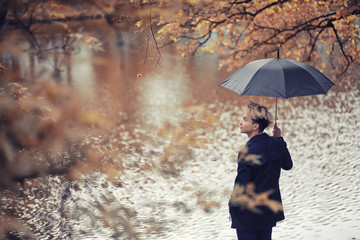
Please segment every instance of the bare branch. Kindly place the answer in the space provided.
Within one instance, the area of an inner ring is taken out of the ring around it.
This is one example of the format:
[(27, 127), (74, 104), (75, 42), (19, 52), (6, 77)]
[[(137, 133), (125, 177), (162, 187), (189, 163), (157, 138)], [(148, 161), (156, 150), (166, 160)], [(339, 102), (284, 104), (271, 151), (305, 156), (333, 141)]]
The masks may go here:
[[(230, 18), (241, 15), (246, 15), (250, 16), (254, 18), (262, 12), (269, 8), (270, 8), (278, 4), (282, 4), (286, 2), (288, 2), (291, 0), (280, 0), (276, 2), (273, 2), (267, 5), (253, 13), (246, 11), (246, 9), (245, 9), (242, 11), (228, 16), (228, 18)], [(242, 4), (252, 2), (250, 1), (242, 1), (240, 2), (236, 2), (236, 4)]]
[(338, 37), (337, 29), (336, 31), (335, 27), (332, 22), (329, 22), (329, 27), (331, 27), (336, 37), (338, 43), (340, 47), (340, 49), (343, 55), (347, 61), (347, 64), (343, 72), (343, 73), (347, 71), (348, 68), (353, 61), (352, 57), (347, 55), (343, 47), (343, 45), (341, 41), (339, 35)]
[[(152, 25), (152, 23), (150, 23), (150, 29), (151, 35), (154, 41), (157, 51), (159, 55), (158, 62), (157, 60), (157, 65), (160, 65), (161, 53), (158, 46), (157, 40), (156, 40)], [(150, 20), (151, 22), (151, 17)]]
[(149, 15), (149, 25), (150, 35), (147, 36), (147, 41), (145, 53), (144, 63), (143, 68), (145, 67), (147, 60), (148, 56), (149, 48), (150, 39), (152, 38), (155, 44), (155, 46), (159, 56), (158, 58), (157, 65), (160, 66), (161, 55), (160, 48), (156, 39), (155, 34), (153, 30), (152, 24), (152, 20), (151, 13)]
[(193, 50), (192, 55), (194, 56), (199, 48), (207, 42), (211, 37), (211, 31), (209, 31), (209, 32), (206, 39), (204, 41), (200, 42), (199, 43), (195, 49)]
[(114, 24), (113, 23), (111, 19), (111, 15), (106, 12), (96, 1), (92, 0), (86, 0), (86, 1), (97, 9), (101, 12), (108, 23), (110, 25)]
[(312, 54), (314, 50), (319, 37), (321, 34), (326, 28), (325, 27), (323, 28), (319, 31), (311, 45), (311, 49), (308, 55), (308, 61), (310, 61), (311, 57)]

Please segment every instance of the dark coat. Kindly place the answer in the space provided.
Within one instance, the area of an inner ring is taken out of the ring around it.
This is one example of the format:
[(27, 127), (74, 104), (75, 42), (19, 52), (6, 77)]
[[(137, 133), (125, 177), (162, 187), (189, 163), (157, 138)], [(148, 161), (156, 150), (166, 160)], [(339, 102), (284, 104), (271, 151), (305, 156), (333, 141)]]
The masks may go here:
[[(241, 161), (238, 163), (237, 176), (234, 183), (244, 187), (249, 183), (254, 183), (256, 193), (261, 193), (273, 190), (272, 194), (268, 198), (282, 203), (279, 186), (279, 181), (281, 168), (285, 170), (291, 170), (293, 163), (285, 142), (282, 138), (271, 137), (264, 132), (253, 137), (247, 142), (248, 154), (252, 154), (261, 155), (260, 164), (251, 164), (251, 162)], [(232, 223), (231, 227), (242, 230), (253, 230), (264, 229), (275, 226), (277, 222), (285, 219), (283, 211), (274, 212), (268, 206), (261, 206), (257, 208), (262, 212), (260, 213), (256, 213), (243, 207), (234, 205), (230, 201), (229, 207)], [(239, 152), (240, 157), (241, 152)]]

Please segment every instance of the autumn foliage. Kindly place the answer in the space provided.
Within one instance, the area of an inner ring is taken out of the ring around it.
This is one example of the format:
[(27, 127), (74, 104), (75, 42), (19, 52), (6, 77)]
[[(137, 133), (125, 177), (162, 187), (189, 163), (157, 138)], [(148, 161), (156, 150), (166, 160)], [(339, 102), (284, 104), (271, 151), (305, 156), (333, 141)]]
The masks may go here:
[(83, 129), (101, 124), (102, 118), (98, 113), (82, 110), (81, 100), (73, 94), (72, 90), (68, 86), (56, 84), (50, 81), (45, 81), (33, 88), (29, 88), (19, 83), (12, 83), (6, 88), (1, 90), (4, 92), (0, 95), (1, 103), (0, 107), (1, 125), (0, 131), (1, 137), (0, 153), (1, 159), (1, 171), (0, 185), (1, 189), (11, 189), (15, 186), (17, 182), (21, 182), (28, 178), (40, 177), (50, 174), (65, 174), (69, 168), (77, 159), (74, 154), (78, 153), (82, 150), (78, 148), (71, 150), (80, 139), (81, 134), (84, 134)]
[[(2, 7), (0, 17), (0, 25), (4, 30), (13, 24), (23, 29), (30, 40), (37, 48), (41, 47), (34, 36), (40, 23), (49, 23), (54, 24), (65, 23), (65, 30), (70, 33), (65, 21), (88, 18), (105, 18), (109, 24), (115, 27), (120, 23), (126, 22), (134, 24), (138, 29), (134, 33), (148, 32), (148, 41), (152, 43), (154, 48), (158, 50), (170, 44), (176, 45), (181, 56), (194, 55), (204, 51), (218, 55), (220, 59), (219, 68), (226, 68), (229, 72), (254, 59), (269, 57), (275, 57), (277, 49), (280, 48), (280, 56), (310, 63), (315, 67), (339, 75), (356, 68), (359, 63), (360, 41), (359, 17), (360, 9), (358, 0), (313, 1), (309, 0), (229, 0), (225, 1), (199, 0), (163, 0), (159, 1), (141, 0), (127, 0), (117, 1), (113, 0), (62, 2), (49, 0), (45, 1), (16, 1), (2, 0)], [(86, 37), (85, 41), (93, 41)]]
[[(331, 1), (287, 0), (270, 0), (258, 1), (240, 0), (218, 1), (181, 1), (184, 5), (172, 8), (173, 14), (168, 14), (161, 12), (155, 22), (160, 28), (156, 34), (156, 40), (160, 46), (165, 46), (174, 42), (182, 56), (198, 54), (203, 51), (217, 54), (221, 59), (219, 63), (219, 68), (226, 68), (229, 72), (252, 60), (259, 58), (276, 57), (276, 51), (280, 47), (281, 57), (288, 58), (311, 63), (315, 67), (322, 70), (328, 69), (337, 74), (345, 73), (350, 67), (359, 63), (360, 42), (359, 16), (360, 10), (358, 1), (339, 0)], [(173, 1), (161, 1), (161, 6), (174, 6)], [(146, 22), (138, 22), (138, 26), (146, 26)], [(151, 14), (152, 9), (147, 12)]]

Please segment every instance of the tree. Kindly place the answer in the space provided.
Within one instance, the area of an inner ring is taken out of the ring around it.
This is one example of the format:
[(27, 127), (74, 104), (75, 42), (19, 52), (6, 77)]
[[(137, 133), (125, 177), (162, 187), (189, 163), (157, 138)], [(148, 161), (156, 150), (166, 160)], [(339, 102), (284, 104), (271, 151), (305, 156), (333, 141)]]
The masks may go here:
[[(32, 78), (20, 80), (9, 73), (8, 65), (16, 65), (20, 56), (19, 51), (24, 51), (18, 46), (8, 48), (9, 37), (15, 29), (25, 34), (20, 34), (19, 38), (24, 37), (29, 43), (27, 50), (39, 57), (46, 58), (46, 54), (60, 50), (66, 51), (72, 51), (75, 41), (82, 41), (95, 50), (101, 48), (101, 43), (94, 37), (72, 31), (65, 22), (78, 19), (100, 17), (104, 16), (110, 24), (110, 13), (114, 8), (109, 1), (52, 1), (28, 0), (22, 1), (0, 0), (0, 56), (5, 62), (0, 62), (0, 164), (1, 168), (0, 189), (12, 189), (18, 182), (22, 182), (27, 179), (52, 174), (66, 174), (76, 159), (73, 145), (78, 143), (79, 138), (71, 132), (84, 130), (95, 122), (85, 125), (94, 119), (100, 120), (99, 115), (93, 112), (82, 111), (82, 102), (72, 91), (69, 87), (51, 82), (51, 80), (56, 81), (57, 74), (50, 76), (38, 76), (35, 83)], [(58, 27), (61, 34), (56, 44), (49, 44), (50, 38), (43, 36), (41, 26), (45, 24), (50, 24), (54, 27)], [(60, 156), (61, 152), (69, 157)], [(2, 57), (5, 52), (6, 57)]]
[[(249, 61), (257, 58), (274, 57), (278, 48), (280, 48), (281, 57), (291, 58), (310, 63), (321, 70), (327, 69), (338, 76), (356, 67), (359, 62), (359, 33), (359, 17), (360, 9), (359, 0), (335, 0), (329, 1), (317, 0), (224, 0), (220, 1), (206, 0), (103, 0), (99, 1), (87, 0), (68, 1), (42, 0), (13, 1), (1, 0), (0, 15), (0, 41), (10, 26), (23, 29), (34, 48), (40, 50), (44, 44), (39, 43), (36, 35), (39, 24), (44, 23), (56, 24), (62, 22), (64, 34), (64, 41), (56, 47), (61, 48), (68, 48), (76, 40), (72, 31), (67, 28), (66, 22), (70, 20), (77, 20), (87, 18), (105, 18), (108, 24), (115, 26), (122, 21), (137, 21), (136, 25), (141, 31), (149, 29), (148, 41), (153, 40), (157, 51), (170, 44), (175, 44), (182, 56), (198, 54), (203, 51), (217, 54), (220, 59), (219, 68), (225, 68), (230, 71), (243, 65)], [(97, 41), (90, 41), (86, 35), (76, 35), (78, 39), (87, 41), (96, 45)]]
[[(329, 69), (338, 76), (359, 65), (360, 41), (359, 37), (360, 33), (359, 25), (360, 7), (358, 0), (340, 0), (326, 1), (304, 0), (239, 0), (217, 1), (208, 0), (198, 1), (193, 1), (182, 1), (182, 6), (171, 7), (172, 14), (163, 14), (153, 19), (160, 28), (156, 33), (156, 42), (160, 48), (170, 44), (175, 44), (182, 56), (198, 54), (203, 51), (216, 54), (220, 57), (219, 68), (226, 67), (230, 71), (256, 58), (275, 57), (277, 49), (280, 48), (281, 56), (307, 62), (322, 70)], [(169, 1), (160, 1), (163, 8), (175, 5)], [(138, 21), (139, 26), (149, 26)]]

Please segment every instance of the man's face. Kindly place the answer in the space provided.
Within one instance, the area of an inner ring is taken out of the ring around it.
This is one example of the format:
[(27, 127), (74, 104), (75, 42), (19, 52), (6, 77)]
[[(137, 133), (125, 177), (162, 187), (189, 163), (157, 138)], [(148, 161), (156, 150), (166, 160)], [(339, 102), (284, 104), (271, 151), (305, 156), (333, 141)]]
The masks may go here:
[(239, 123), (240, 128), (240, 132), (243, 133), (248, 134), (248, 135), (255, 131), (256, 129), (256, 125), (258, 124), (253, 123), (253, 122), (249, 114), (248, 110), (245, 110), (242, 118)]

